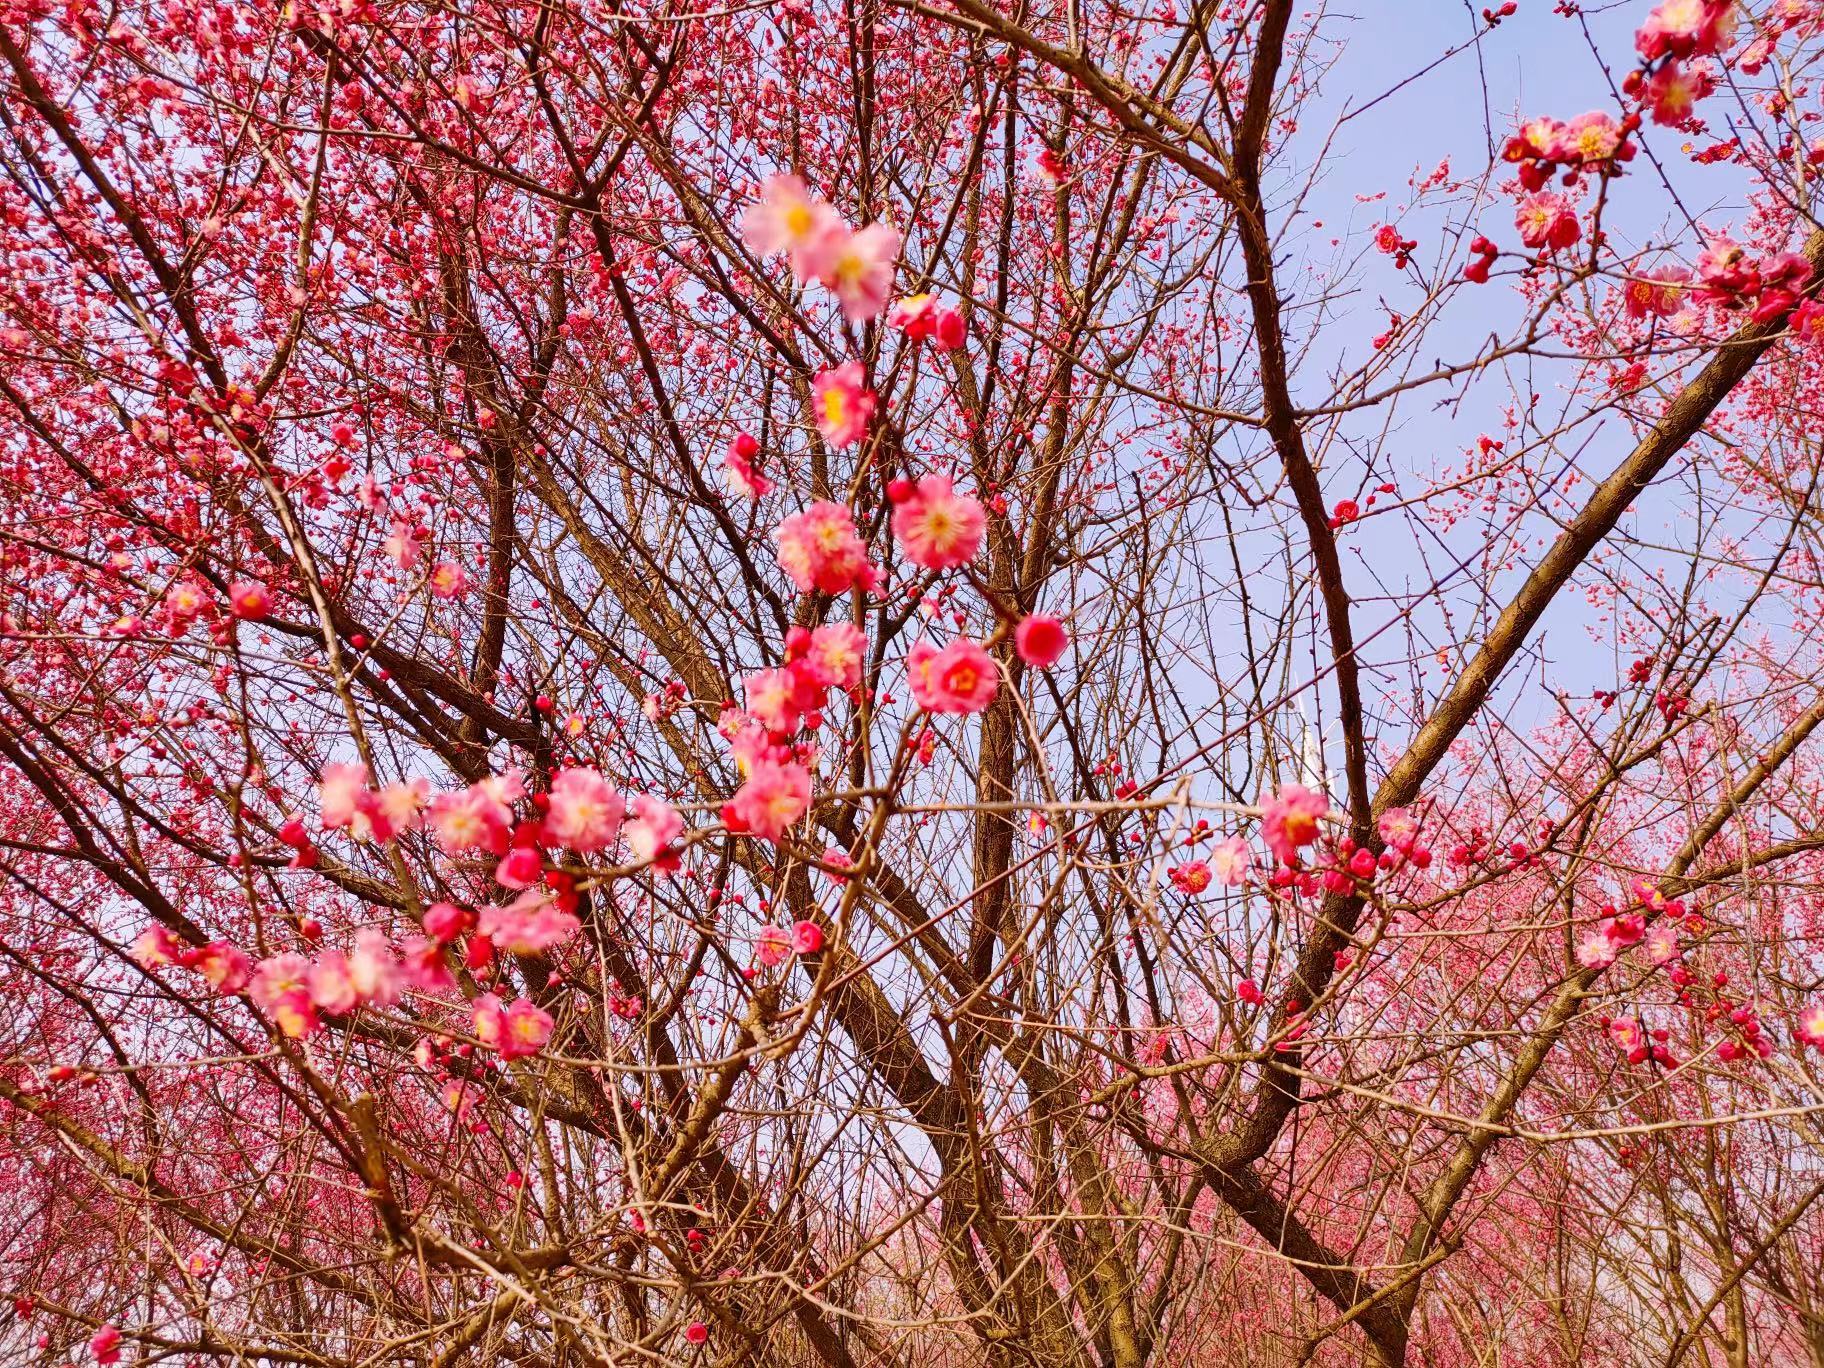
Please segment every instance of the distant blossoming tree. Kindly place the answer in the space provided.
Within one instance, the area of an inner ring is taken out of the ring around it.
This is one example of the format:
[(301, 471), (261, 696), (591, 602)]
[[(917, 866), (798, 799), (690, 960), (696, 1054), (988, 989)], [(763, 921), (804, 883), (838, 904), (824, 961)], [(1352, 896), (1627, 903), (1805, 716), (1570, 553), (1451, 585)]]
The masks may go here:
[[(1277, 0), (1122, 4), (853, 0), (697, 7), (555, 0), (0, 0), (0, 1293), (6, 1363), (759, 1365), (1824, 1364), (1824, 633), (1824, 232), (1818, 227), (1824, 3), (1630, 0), (1630, 6), (1368, 7), (1405, 28), (1412, 68), (1348, 88), (1358, 20)], [(1500, 53), (1522, 26), (1593, 73), (1584, 106), (1488, 113), (1483, 164), (1437, 164), (1435, 117), (1401, 125), (1415, 173), (1390, 199), (1349, 156), (1357, 119)]]

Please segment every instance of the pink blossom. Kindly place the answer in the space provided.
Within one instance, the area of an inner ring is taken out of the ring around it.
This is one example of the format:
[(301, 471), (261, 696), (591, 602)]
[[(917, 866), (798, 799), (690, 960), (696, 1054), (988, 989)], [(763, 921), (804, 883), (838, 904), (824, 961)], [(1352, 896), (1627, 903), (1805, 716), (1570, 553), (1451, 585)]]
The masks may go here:
[(445, 900), (433, 904), (425, 910), (423, 925), (426, 932), (440, 942), (453, 941), (475, 924), (475, 915), (471, 912)]
[(836, 448), (849, 446), (865, 436), (877, 402), (874, 393), (866, 387), (860, 361), (849, 361), (838, 367), (821, 371), (814, 377), (812, 399), (815, 422), (824, 441)]
[(583, 855), (603, 850), (615, 840), (624, 812), (624, 802), (595, 769), (587, 767), (564, 769), (553, 781), (550, 792), (550, 802), (544, 825), (550, 840)]
[(390, 1005), (397, 1000), (399, 988), (398, 968), (385, 934), (376, 928), (366, 928), (356, 934), (354, 941), (355, 948), (349, 959), (349, 974), (358, 996), (364, 1002), (380, 1006)]
[(1527, 247), (1557, 250), (1573, 245), (1581, 237), (1581, 225), (1574, 206), (1562, 195), (1550, 192), (1534, 194), (1519, 203), (1516, 213), (1516, 225)]
[(816, 922), (809, 920), (797, 920), (792, 929), (792, 948), (796, 954), (805, 955), (816, 953), (822, 949), (824, 944), (824, 934), (821, 928)]
[(368, 793), (369, 773), (364, 764), (332, 764), (324, 767), (319, 785), (319, 797), (321, 820), (324, 827), (331, 830), (343, 829), (352, 825), (362, 804), (372, 796)]
[(773, 489), (773, 482), (759, 474), (753, 460), (759, 453), (759, 442), (749, 433), (741, 432), (732, 440), (724, 459), (723, 469), (726, 480), (736, 492), (750, 499), (760, 499)]
[(1245, 882), (1252, 863), (1252, 852), (1246, 840), (1239, 836), (1231, 836), (1219, 842), (1212, 849), (1209, 858), (1210, 868), (1217, 881), (1226, 886), (1239, 886)]
[(1649, 315), (1668, 317), (1677, 312), (1681, 304), (1688, 273), (1678, 266), (1667, 265), (1653, 268), (1629, 280), (1625, 288), (1624, 297), (1627, 315), (1631, 318), (1640, 318)]
[(1263, 992), (1252, 978), (1244, 978), (1236, 984), (1236, 994), (1239, 1000), (1250, 1006), (1257, 1007), (1263, 1005), (1265, 1000)]
[(809, 771), (801, 764), (759, 760), (751, 768), (747, 780), (725, 807), (723, 815), (731, 830), (743, 831), (764, 839), (775, 841), (808, 810), (811, 787)]
[(1824, 336), (1824, 304), (1813, 298), (1808, 298), (1801, 301), (1793, 311), (1788, 321), (1788, 327), (1795, 336), (1810, 341), (1816, 341)]
[(1645, 929), (1644, 917), (1637, 913), (1630, 913), (1616, 916), (1605, 921), (1602, 925), (1603, 932), (1618, 949), (1624, 949), (1637, 943), (1643, 936)]
[(1725, 236), (1711, 235), (1694, 263), (1694, 274), (1699, 282), (1700, 292), (1705, 298), (1726, 303), (1755, 283), (1757, 278), (1748, 263), (1745, 247)]
[(350, 1012), (358, 1005), (359, 997), (354, 985), (347, 956), (341, 950), (329, 949), (320, 954), (310, 968), (308, 979), (309, 998), (317, 1008), (332, 1015), (341, 1015)]
[(708, 1326), (703, 1321), (692, 1321), (685, 1328), (685, 1338), (688, 1343), (695, 1345), (700, 1345), (706, 1343), (709, 1336)]
[(1068, 648), (1070, 638), (1062, 623), (1055, 617), (1042, 614), (1033, 614), (1022, 619), (1015, 629), (1014, 638), (1015, 649), (1021, 660), (1036, 668), (1049, 668), (1061, 658)]
[(837, 623), (814, 628), (804, 659), (815, 680), (824, 687), (848, 689), (860, 684), (865, 660), (866, 639), (862, 631), (851, 623)]
[(1603, 928), (1598, 926), (1589, 928), (1581, 934), (1576, 943), (1575, 952), (1577, 962), (1586, 969), (1602, 969), (1613, 963), (1617, 955), (1617, 948)]
[(420, 559), (421, 543), (412, 524), (402, 520), (395, 520), (392, 524), (388, 535), (382, 542), (382, 551), (402, 572), (414, 568)]
[(429, 790), (428, 782), (422, 779), (388, 784), (374, 795), (369, 806), (371, 824), (375, 830), (385, 829), (389, 836), (415, 828), (427, 802)]
[(129, 952), (136, 962), (147, 969), (176, 963), (185, 948), (167, 927), (154, 922), (145, 928), (135, 939)]
[(885, 308), (892, 284), (895, 263), (901, 244), (900, 234), (889, 226), (875, 223), (852, 232), (840, 222), (830, 222), (816, 236), (807, 249), (806, 264), (815, 271), (822, 284), (836, 294), (847, 320), (857, 324), (877, 318)]
[(1572, 119), (1565, 126), (1560, 142), (1562, 159), (1567, 161), (1598, 162), (1614, 159), (1630, 160), (1633, 148), (1625, 143), (1625, 136), (1618, 122), (1606, 112), (1592, 111)]
[(485, 993), (476, 997), (471, 1004), (473, 1034), (484, 1046), (499, 1051), (506, 1038), (505, 1012), (498, 996), (492, 993)]
[(999, 676), (994, 660), (981, 645), (969, 639), (960, 639), (940, 649), (923, 640), (914, 644), (907, 656), (907, 670), (914, 699), (918, 706), (932, 713), (974, 713), (985, 710), (998, 690)]
[(1655, 124), (1675, 126), (1682, 124), (1692, 117), (1697, 102), (1709, 96), (1715, 89), (1715, 81), (1702, 66), (1687, 66), (1675, 61), (1668, 61), (1646, 81), (1640, 93), (1641, 100), (1649, 109)]
[(1207, 890), (1213, 879), (1212, 869), (1205, 861), (1195, 860), (1173, 867), (1169, 872), (1170, 881), (1179, 892), (1193, 896)]
[(543, 860), (535, 848), (524, 846), (516, 846), (496, 866), (494, 876), (497, 883), (508, 889), (523, 890), (541, 881), (544, 870)]
[(1649, 962), (1655, 965), (1663, 965), (1680, 957), (1677, 926), (1669, 920), (1657, 921), (1647, 932), (1642, 943), (1643, 951)]
[(511, 809), (498, 795), (501, 789), (489, 786), (492, 780), (477, 784), (456, 793), (439, 795), (430, 806), (430, 824), (441, 848), (452, 855), (479, 849), (501, 856), (506, 852), (512, 819)]
[(235, 995), (246, 988), (252, 978), (253, 966), (248, 955), (238, 947), (226, 941), (218, 940), (204, 945), (196, 954), (195, 967), (217, 992)]
[(846, 873), (835, 872), (839, 870), (849, 870), (854, 868), (854, 861), (847, 851), (835, 846), (827, 846), (823, 852), (821, 858), (824, 865), (834, 867), (825, 869), (822, 873), (834, 884), (843, 885), (848, 883), (850, 876)]
[(1504, 150), (1504, 156), (1510, 161), (1532, 158), (1554, 161), (1568, 159), (1569, 149), (1566, 143), (1566, 124), (1549, 116), (1540, 116), (1522, 125), (1514, 138)]
[(761, 185), (761, 200), (746, 211), (740, 224), (744, 244), (759, 257), (788, 250), (793, 274), (802, 283), (817, 275), (812, 262), (812, 247), (830, 225), (841, 226), (833, 209), (811, 197), (801, 179), (793, 175), (772, 175)]
[(1824, 1048), (1824, 1004), (1814, 1004), (1802, 1010), (1796, 1018), (1794, 1032), (1795, 1038), (1805, 1044), (1818, 1048)]
[(1380, 815), (1377, 826), (1382, 840), (1391, 848), (1403, 854), (1410, 854), (1417, 841), (1420, 831), (1418, 819), (1407, 808), (1392, 808)]
[(642, 793), (631, 798), (632, 816), (623, 829), (627, 844), (636, 859), (650, 861), (659, 859), (683, 833), (684, 825), (682, 818), (671, 805)]
[(267, 1010), (285, 1037), (302, 1040), (322, 1027), (315, 1008), (306, 991), (295, 991), (277, 996)]
[(120, 1361), (122, 1336), (119, 1330), (112, 1324), (103, 1324), (89, 1339), (88, 1348), (98, 1364), (107, 1365), (116, 1364)]
[(165, 596), (164, 606), (175, 633), (181, 634), (199, 617), (209, 610), (209, 601), (200, 584), (194, 578), (182, 578), (172, 585)]
[(800, 711), (795, 700), (799, 691), (790, 670), (772, 668), (750, 672), (743, 681), (747, 712), (769, 731), (781, 735), (788, 734), (798, 729)]
[[(493, 1042), (502, 1058), (508, 1060), (536, 1055), (549, 1040), (554, 1026), (553, 1018), (529, 999), (521, 997), (507, 1007), (499, 1023), (500, 1028), (497, 1041)], [(477, 1036), (481, 1034), (478, 1021)]]
[(792, 937), (785, 929), (769, 925), (760, 931), (756, 944), (757, 958), (768, 967), (775, 967), (786, 960), (792, 952)]
[(286, 952), (263, 960), (258, 964), (250, 987), (251, 996), (260, 1007), (270, 1011), (274, 1003), (286, 995), (306, 991), (312, 963), (301, 954)]
[(509, 905), (484, 907), (480, 913), (479, 932), (497, 947), (517, 955), (532, 955), (548, 949), (566, 940), (581, 928), (579, 919), (559, 906), (541, 890), (529, 890)]
[(470, 587), (470, 579), (466, 571), (456, 562), (446, 560), (438, 563), (433, 569), (429, 578), (429, 584), (434, 597), (447, 600), (458, 598), (464, 595)]
[(740, 773), (744, 775), (751, 773), (756, 764), (768, 760), (783, 762), (789, 758), (790, 746), (776, 745), (770, 739), (771, 734), (757, 721), (738, 710), (726, 710), (739, 719), (741, 724), (728, 734), (731, 754)]
[(1328, 801), (1323, 795), (1298, 784), (1286, 784), (1278, 793), (1264, 801), (1262, 833), (1269, 849), (1280, 864), (1290, 866), (1296, 862), (1300, 848), (1312, 844), (1318, 839), (1320, 819), (1328, 813)]
[(446, 961), (442, 942), (434, 938), (422, 936), (413, 936), (406, 939), (401, 946), (400, 977), (402, 984), (420, 993), (446, 993), (455, 987), (455, 981)]
[(255, 621), (262, 620), (270, 614), (272, 606), (272, 597), (265, 585), (252, 581), (241, 581), (230, 585), (228, 592), (230, 613), (238, 619)]
[(927, 292), (902, 298), (894, 304), (888, 316), (888, 325), (902, 331), (909, 341), (920, 341), (932, 336), (937, 322), (937, 306), (935, 297)]
[(1797, 253), (1783, 252), (1762, 260), (1757, 267), (1760, 291), (1756, 306), (1750, 316), (1753, 322), (1766, 322), (1790, 310), (1798, 303), (1799, 293), (1810, 280), (1811, 272), (1808, 261)]
[(844, 505), (820, 500), (801, 513), (786, 517), (774, 532), (778, 563), (802, 593), (816, 589), (828, 594), (840, 594), (854, 587), (870, 588), (876, 576), (866, 557), (866, 550), (856, 534), (852, 514)]
[(1643, 59), (1650, 61), (1667, 54), (1677, 58), (1715, 54), (1727, 47), (1733, 37), (1736, 20), (1734, 0), (1662, 0), (1636, 32), (1636, 48)]
[(978, 555), (985, 529), (985, 510), (976, 498), (955, 493), (949, 477), (935, 474), (923, 477), (916, 482), (895, 481), (888, 494), (896, 505), (891, 520), (892, 534), (909, 559), (924, 569), (941, 570), (963, 565)]

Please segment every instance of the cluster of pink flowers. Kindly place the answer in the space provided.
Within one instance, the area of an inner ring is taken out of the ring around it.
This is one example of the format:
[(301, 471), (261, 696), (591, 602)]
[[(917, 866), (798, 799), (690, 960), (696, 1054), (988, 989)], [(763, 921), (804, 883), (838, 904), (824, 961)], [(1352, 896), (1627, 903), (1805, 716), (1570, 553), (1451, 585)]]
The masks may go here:
[(518, 955), (538, 954), (566, 941), (580, 929), (580, 922), (564, 901), (541, 890), (527, 890), (509, 904), (482, 908), (479, 919), (479, 932), (493, 947)]
[(162, 924), (154, 923), (140, 933), (130, 949), (134, 959), (144, 968), (174, 965), (195, 970), (218, 992), (235, 995), (245, 989), (253, 974), (253, 964), (246, 954), (230, 942), (219, 940), (197, 947), (186, 946)]
[(403, 960), (395, 956), (385, 934), (371, 927), (356, 934), (353, 951), (321, 950), (314, 960), (292, 951), (273, 955), (259, 962), (246, 989), (254, 1001), (288, 1038), (308, 1037), (322, 1027), (320, 1013), (341, 1017), (365, 1006), (390, 1007), (405, 988), (442, 992), (452, 984), (439, 956), (424, 956), (421, 944), (410, 944)]
[(1576, 208), (1568, 198), (1560, 194), (1546, 192), (1532, 194), (1517, 205), (1515, 222), (1523, 243), (1530, 248), (1557, 251), (1574, 245), (1581, 238), (1581, 223)]
[(867, 558), (867, 552), (856, 531), (851, 511), (844, 505), (820, 500), (802, 512), (785, 518), (774, 531), (778, 563), (801, 592), (820, 591), (827, 594), (840, 594), (855, 588), (870, 590), (878, 583), (878, 572)]
[(503, 1061), (536, 1055), (548, 1041), (554, 1028), (553, 1017), (528, 998), (518, 998), (504, 1008), (498, 996), (492, 993), (479, 995), (472, 1003), (473, 1033), (483, 1045), (498, 1052)]
[(1377, 829), (1385, 847), (1379, 862), (1382, 868), (1395, 868), (1405, 861), (1420, 870), (1428, 869), (1433, 858), (1431, 850), (1421, 841), (1421, 827), (1417, 815), (1407, 808), (1392, 808), (1383, 813), (1377, 822)]
[[(1647, 108), (1657, 124), (1677, 126), (1691, 118), (1697, 102), (1713, 92), (1716, 82), (1705, 64), (1691, 60), (1720, 55), (1733, 40), (1737, 16), (1734, 0), (1666, 0), (1652, 11), (1636, 33), (1636, 48), (1645, 65), (1626, 76), (1622, 92)], [(1747, 64), (1757, 69), (1765, 53), (1748, 57)]]
[(876, 223), (853, 231), (829, 205), (811, 196), (801, 178), (792, 175), (774, 175), (763, 182), (760, 201), (745, 212), (740, 230), (748, 248), (761, 257), (786, 251), (794, 277), (802, 284), (815, 279), (837, 296), (845, 317), (854, 324), (876, 319), (886, 306), (901, 242), (898, 232), (888, 226)]
[(1568, 181), (1574, 182), (1586, 170), (1604, 172), (1632, 159), (1637, 151), (1628, 137), (1638, 125), (1638, 116), (1632, 114), (1619, 121), (1603, 111), (1591, 111), (1564, 122), (1545, 116), (1527, 122), (1504, 144), (1503, 159), (1515, 165), (1522, 188), (1535, 192), (1541, 190), (1559, 168), (1565, 169)]
[(1662, 1067), (1675, 1067), (1677, 1062), (1666, 1046), (1670, 1033), (1662, 1028), (1649, 1032), (1635, 1019), (1617, 1019), (1606, 1022), (1611, 1038), (1630, 1064), (1638, 1065), (1651, 1058)]
[(756, 954), (761, 963), (769, 967), (775, 967), (791, 956), (814, 954), (824, 947), (824, 933), (815, 921), (799, 920), (788, 930), (775, 926), (769, 926), (762, 929), (757, 939)]
[(1636, 32), (1636, 48), (1644, 62), (1652, 62), (1663, 57), (1679, 59), (1718, 54), (1728, 47), (1733, 38), (1737, 20), (1735, 0), (1662, 0)]
[[(1666, 898), (1652, 882), (1640, 878), (1632, 886), (1633, 902), (1623, 909), (1609, 903), (1600, 907), (1600, 920), (1580, 936), (1575, 949), (1578, 962), (1586, 968), (1602, 969), (1613, 963), (1625, 950), (1642, 943), (1648, 961), (1659, 966), (1679, 958), (1676, 924), (1686, 913), (1682, 900)], [(1649, 918), (1657, 919), (1649, 931)]]
[[(671, 867), (670, 847), (683, 832), (682, 820), (669, 805), (645, 795), (632, 799), (633, 820), (627, 820), (628, 802), (592, 767), (569, 767), (556, 773), (549, 792), (533, 800), (543, 813), (542, 820), (516, 821), (512, 805), (527, 795), (522, 774), (510, 769), (456, 791), (430, 797), (422, 779), (374, 790), (365, 765), (328, 765), (319, 786), (320, 817), (326, 830), (348, 830), (356, 840), (384, 841), (417, 825), (423, 813), (442, 851), (453, 856), (481, 850), (500, 858), (495, 879), (506, 888), (523, 889), (539, 882), (545, 871), (540, 847), (563, 847), (582, 855), (607, 850), (623, 832), (635, 857)], [(308, 849), (308, 838), (286, 826), (279, 835), (287, 843)]]
[(1758, 258), (1751, 257), (1742, 245), (1723, 235), (1712, 235), (1695, 262), (1693, 274), (1695, 278), (1694, 295), (1725, 309), (1749, 309), (1752, 322), (1763, 322), (1780, 316), (1800, 303), (1801, 293), (1811, 281), (1811, 266), (1801, 254), (1785, 251)]
[(831, 690), (854, 690), (861, 685), (866, 642), (862, 632), (850, 623), (835, 623), (812, 629), (796, 626), (787, 633), (783, 665), (751, 672), (744, 680), (745, 710), (728, 708), (717, 724), (746, 780), (722, 811), (728, 829), (775, 841), (808, 810), (811, 784), (805, 751), (793, 741), (801, 730), (817, 730)]
[[(221, 940), (196, 949), (183, 946), (163, 925), (150, 925), (134, 942), (133, 955), (145, 968), (173, 964), (198, 970), (221, 994), (247, 993), (284, 1035), (298, 1040), (321, 1030), (324, 1016), (341, 1017), (364, 1007), (390, 1007), (406, 991), (446, 994), (457, 987), (446, 960), (446, 947), (475, 928), (467, 949), (471, 967), (485, 967), (496, 948), (522, 956), (546, 951), (572, 937), (581, 926), (562, 897), (540, 890), (523, 894), (508, 906), (484, 908), (479, 916), (454, 904), (439, 901), (425, 910), (422, 935), (407, 936), (396, 949), (379, 928), (357, 931), (351, 949), (326, 948), (312, 956), (286, 951), (254, 963), (241, 949)], [(508, 1059), (534, 1053), (550, 1035), (551, 1019), (529, 1002), (502, 1010), (491, 995), (475, 1003), (476, 1034)], [(307, 939), (320, 934), (314, 922), (305, 925)]]
[(320, 815), (323, 826), (329, 830), (347, 830), (353, 839), (364, 842), (384, 842), (416, 826), (428, 799), (428, 784), (422, 780), (395, 783), (378, 790), (371, 788), (371, 776), (364, 764), (334, 764), (325, 766), (319, 786)]
[(888, 317), (889, 325), (901, 331), (909, 341), (933, 340), (945, 350), (955, 350), (963, 346), (967, 335), (967, 324), (961, 312), (955, 309), (939, 307), (934, 296), (927, 293), (903, 298), (894, 305)]
[(1670, 317), (1678, 311), (1682, 304), (1690, 273), (1673, 264), (1651, 268), (1629, 279), (1624, 290), (1624, 303), (1628, 317), (1637, 319), (1649, 316)]

